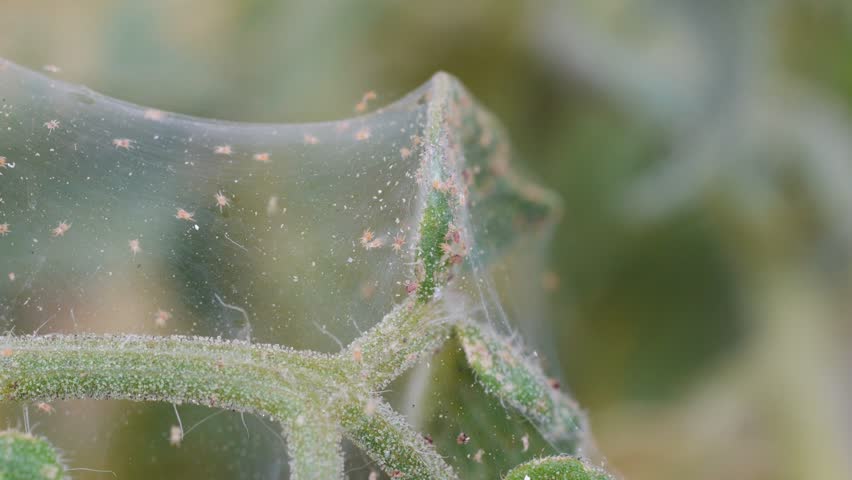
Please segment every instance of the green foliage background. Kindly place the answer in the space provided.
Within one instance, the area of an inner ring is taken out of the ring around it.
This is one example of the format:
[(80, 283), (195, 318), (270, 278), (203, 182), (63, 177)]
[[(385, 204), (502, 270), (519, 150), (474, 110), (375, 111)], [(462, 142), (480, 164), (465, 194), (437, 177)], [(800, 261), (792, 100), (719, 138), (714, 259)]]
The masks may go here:
[[(195, 115), (245, 121), (301, 122), (349, 116), (365, 90), (377, 91), (380, 102), (391, 101), (419, 85), (438, 69), (452, 72), (507, 125), (526, 168), (563, 196), (567, 212), (554, 238), (550, 278), (532, 280), (558, 284), (552, 293), (552, 332), (531, 341), (557, 350), (565, 382), (588, 411), (602, 451), (627, 479), (764, 479), (839, 478), (852, 474), (849, 455), (852, 422), (847, 408), (850, 389), (849, 246), (831, 234), (831, 226), (850, 221), (814, 206), (819, 191), (837, 186), (806, 183), (802, 167), (784, 169), (776, 203), (756, 223), (772, 217), (773, 227), (754, 229), (748, 207), (760, 185), (730, 162), (721, 164), (724, 174), (740, 183), (745, 194), (715, 187), (649, 221), (630, 208), (629, 194), (638, 181), (683, 145), (675, 116), (647, 114), (657, 106), (666, 113), (679, 96), (630, 98), (561, 56), (578, 48), (594, 52), (593, 43), (559, 47), (546, 40), (581, 23), (625, 44), (634, 63), (655, 70), (652, 57), (643, 57), (651, 31), (689, 32), (694, 26), (676, 13), (702, 3), (698, 0), (573, 2), (570, 12), (557, 2), (467, 0), (426, 2), (287, 0), (178, 1), (82, 0), (74, 2), (7, 0), (0, 8), (0, 56), (35, 69), (49, 64), (61, 67), (60, 77), (138, 104)], [(761, 71), (771, 82), (806, 84), (846, 118), (852, 105), (852, 11), (843, 1), (768, 1), (769, 21), (755, 25), (739, 2), (706, 2), (702, 16), (746, 22), (742, 30), (772, 47), (771, 67)], [(673, 72), (713, 80), (724, 66), (699, 56)], [(145, 416), (169, 414), (158, 408), (127, 417), (125, 428), (146, 436)], [(666, 92), (667, 81), (679, 85), (661, 69), (651, 92)], [(723, 99), (752, 94), (721, 83)], [(182, 452), (166, 449), (137, 456), (142, 465), (146, 455), (180, 456)], [(110, 454), (126, 459), (121, 437)], [(677, 44), (677, 36), (653, 38), (655, 42)], [(768, 148), (788, 154), (788, 145), (771, 143)], [(834, 125), (849, 137), (851, 122)], [(770, 97), (773, 105), (784, 106), (785, 96)]]

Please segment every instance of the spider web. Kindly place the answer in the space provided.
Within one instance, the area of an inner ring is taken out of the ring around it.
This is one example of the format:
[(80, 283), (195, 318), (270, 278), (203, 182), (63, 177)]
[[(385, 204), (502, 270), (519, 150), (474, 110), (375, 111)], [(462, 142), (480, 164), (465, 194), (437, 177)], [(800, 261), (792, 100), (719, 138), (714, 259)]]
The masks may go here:
[[(214, 336), (333, 352), (375, 324), (410, 294), (418, 279), (417, 250), (418, 228), (431, 180), (422, 167), (425, 144), (429, 83), (376, 112), (343, 121), (292, 125), (236, 123), (190, 117), (134, 106), (0, 60), (0, 226), (0, 329), (20, 334), (36, 332), (174, 334)], [(509, 149), (496, 138), (504, 135), (487, 113), (478, 112), (458, 126), (463, 146), (452, 168), (456, 184), (465, 186), (466, 205), (453, 228), (462, 237), (449, 253), (465, 257), (445, 291), (435, 293), (469, 316), (510, 335), (518, 330), (546, 353), (555, 345), (540, 332), (545, 312), (540, 281), (554, 202), (548, 193), (522, 181), (508, 167)], [(62, 402), (61, 411), (94, 420), (85, 429), (68, 416), (39, 416), (40, 426), (60, 444), (76, 445), (71, 456), (88, 466), (104, 466), (107, 439), (126, 433), (109, 418), (123, 418), (131, 430), (153, 428), (167, 430), (170, 407), (122, 404), (93, 412), (86, 402)], [(202, 442), (206, 460), (211, 449), (239, 453), (240, 474), (248, 478), (277, 478), (284, 469), (275, 429), (262, 419), (245, 419), (229, 413), (205, 423), (219, 443)], [(145, 474), (174, 460), (155, 461), (167, 439), (140, 433)], [(213, 461), (193, 466), (207, 478), (234, 477), (223, 464)], [(187, 427), (208, 415), (207, 409), (184, 406)], [(80, 429), (91, 431), (95, 439), (86, 447), (73, 442)], [(20, 415), (4, 407), (12, 420)]]

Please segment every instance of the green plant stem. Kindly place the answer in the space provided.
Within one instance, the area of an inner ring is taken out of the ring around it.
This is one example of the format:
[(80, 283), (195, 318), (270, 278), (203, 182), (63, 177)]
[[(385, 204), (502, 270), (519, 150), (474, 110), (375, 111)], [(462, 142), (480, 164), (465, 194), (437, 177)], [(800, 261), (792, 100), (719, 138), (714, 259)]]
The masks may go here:
[(343, 478), (344, 459), (341, 447), (341, 432), (338, 426), (325, 412), (314, 409), (306, 409), (304, 413), (298, 415), (294, 421), (288, 424), (285, 428), (290, 459), (290, 473), (292, 479), (333, 480)]
[(402, 304), (364, 335), (352, 342), (342, 355), (350, 361), (358, 357), (362, 373), (371, 390), (381, 390), (391, 381), (413, 365), (421, 357), (444, 343), (450, 337), (452, 324), (457, 320), (444, 310), (441, 302), (432, 302), (428, 304), (421, 304), (410, 300)]
[(356, 407), (347, 409), (343, 417), (343, 426), (355, 443), (381, 466), (386, 473), (393, 477), (416, 480), (450, 480), (458, 478), (451, 468), (426, 440), (409, 426), (404, 418), (397, 413), (387, 404), (378, 400), (374, 400), (367, 408)]
[(457, 326), (456, 331), (468, 361), (484, 389), (524, 415), (554, 447), (567, 453), (575, 453), (586, 438), (587, 427), (585, 417), (573, 400), (548, 381), (538, 364), (523, 356), (513, 347), (508, 339), (501, 338), (494, 332), (485, 330), (476, 325), (469, 323)]
[[(2, 342), (6, 354), (0, 358), (0, 401), (48, 401), (56, 399), (119, 399), (196, 404), (270, 416), (283, 424), (288, 435), (294, 479), (317, 478), (332, 479), (341, 477), (343, 464), (339, 446), (340, 426), (355, 443), (362, 446), (388, 472), (412, 472), (408, 478), (453, 478), (452, 470), (403, 420), (377, 400), (378, 408), (370, 406), (375, 396), (365, 387), (359, 362), (350, 358), (295, 351), (268, 345), (253, 345), (243, 342), (183, 337), (103, 336), (47, 336), (6, 337)], [(382, 357), (396, 373), (409, 361), (408, 349), (402, 349), (394, 358)], [(401, 315), (395, 318), (412, 328), (427, 317), (421, 306), (416, 317)], [(372, 345), (381, 339), (368, 335), (362, 344)], [(377, 361), (377, 369), (387, 364)]]
[(13, 430), (0, 431), (0, 480), (57, 480), (65, 478), (65, 468), (57, 451), (47, 440), (25, 433)]

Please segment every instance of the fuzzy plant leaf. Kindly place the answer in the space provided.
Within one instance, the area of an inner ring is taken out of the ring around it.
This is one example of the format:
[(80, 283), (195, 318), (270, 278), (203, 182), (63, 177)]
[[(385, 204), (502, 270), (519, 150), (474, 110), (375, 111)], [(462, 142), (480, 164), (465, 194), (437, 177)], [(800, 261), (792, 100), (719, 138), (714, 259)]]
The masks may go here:
[(450, 75), (440, 73), (403, 99), (368, 114), (337, 122), (298, 125), (244, 124), (192, 118), (130, 105), (0, 60), (0, 269), (7, 277), (0, 287), (0, 324), (8, 333), (0, 338), (0, 402), (45, 402), (74, 399), (153, 401), (186, 404), (259, 415), (279, 422), (286, 438), (292, 480), (344, 478), (344, 437), (393, 479), (458, 479), (457, 469), (382, 395), (392, 382), (457, 335), (476, 376), (488, 392), (529, 419), (556, 452), (574, 452), (583, 437), (582, 416), (566, 396), (548, 387), (544, 374), (497, 332), (513, 330), (491, 279), (494, 267), (519, 239), (543, 232), (558, 218), (559, 200), (513, 171), (505, 132)]
[(566, 456), (556, 456), (537, 459), (523, 464), (513, 469), (505, 476), (503, 480), (614, 480), (611, 476), (602, 470), (587, 463), (580, 459)]
[(14, 430), (0, 431), (0, 480), (59, 480), (65, 478), (65, 467), (62, 462), (59, 452), (45, 439), (26, 433)]

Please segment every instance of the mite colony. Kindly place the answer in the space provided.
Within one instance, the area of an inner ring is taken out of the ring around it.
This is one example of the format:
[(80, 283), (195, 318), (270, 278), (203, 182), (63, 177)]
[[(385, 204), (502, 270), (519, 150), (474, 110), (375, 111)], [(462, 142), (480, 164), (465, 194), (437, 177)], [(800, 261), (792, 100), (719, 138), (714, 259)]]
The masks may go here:
[[(461, 264), (469, 252), (462, 229), (450, 223), (440, 245), (440, 261), (451, 266)], [(385, 236), (378, 235), (368, 226), (361, 233), (358, 242), (363, 249), (369, 251), (385, 247), (387, 239), (393, 238), (387, 243), (394, 253), (402, 253), (406, 246), (406, 235), (403, 231)], [(431, 181), (432, 189), (455, 199), (461, 206), (467, 196), (467, 187), (473, 183), (473, 177), (480, 172), (479, 166), (465, 169), (461, 175), (463, 181), (461, 187), (452, 179)], [(415, 294), (424, 280), (425, 271), (422, 260), (415, 264), (416, 279), (406, 279), (403, 284), (407, 295)], [(417, 135), (411, 137), (411, 144), (399, 149), (399, 157), (404, 160), (410, 158), (424, 141)], [(220, 189), (213, 195), (214, 203), (221, 213), (232, 205), (233, 199)], [(154, 324), (161, 328), (166, 327), (172, 318), (172, 313), (159, 308), (153, 315)], [(184, 430), (178, 426), (171, 426), (168, 437), (171, 445), (179, 447), (184, 437)], [(63, 237), (70, 231), (72, 224), (64, 219), (49, 231), (54, 238)], [(376, 92), (370, 91), (365, 93), (355, 107), (357, 113), (367, 112), (369, 102), (377, 98)], [(174, 216), (177, 220), (196, 223), (195, 212), (177, 207)], [(111, 145), (116, 149), (133, 150), (136, 142), (128, 138), (114, 138)], [(367, 141), (374, 135), (369, 127), (364, 126), (353, 133), (355, 141)], [(144, 110), (144, 118), (153, 121), (162, 121), (166, 119), (166, 113), (153, 109)], [(229, 144), (213, 146), (212, 150), (215, 155), (232, 156), (235, 150)], [(134, 257), (143, 252), (139, 238), (127, 240), (130, 253)], [(252, 153), (253, 160), (262, 163), (271, 163), (271, 155), (267, 152)], [(371, 398), (366, 402), (364, 409), (367, 415), (374, 415), (379, 401)], [(269, 197), (267, 209), (270, 216), (278, 210), (278, 196)], [(302, 141), (307, 145), (316, 145), (320, 143), (319, 137), (304, 132)], [(472, 438), (463, 431), (456, 436), (457, 445), (468, 445)], [(60, 121), (55, 119), (43, 123), (49, 134), (60, 127)], [(359, 346), (352, 350), (352, 361), (363, 362), (363, 352)], [(415, 175), (419, 182), (429, 186), (422, 164)], [(55, 410), (51, 405), (42, 402), (37, 404), (37, 409), (51, 415)], [(492, 171), (499, 174), (508, 168), (498, 160), (492, 166)], [(0, 237), (11, 233), (10, 223), (0, 223)], [(14, 168), (14, 164), (8, 162), (6, 157), (0, 156), (0, 169)], [(493, 140), (486, 132), (479, 139), (483, 146), (490, 145)], [(485, 451), (479, 448), (471, 458), (480, 464)], [(521, 439), (524, 453), (529, 449), (529, 437), (525, 434)], [(349, 130), (349, 122), (339, 122), (338, 133)], [(11, 357), (15, 352), (5, 347), (0, 353), (1, 357)], [(398, 470), (391, 470), (390, 478), (402, 478), (406, 475)], [(429, 445), (433, 444), (432, 436), (424, 433), (423, 440)], [(559, 389), (558, 381), (550, 379), (552, 389)], [(372, 471), (369, 476), (370, 480), (378, 479), (378, 472)], [(10, 281), (15, 281), (15, 273), (8, 273)], [(224, 367), (224, 363), (216, 364), (220, 369)], [(372, 295), (371, 291), (363, 297), (368, 298)]]

